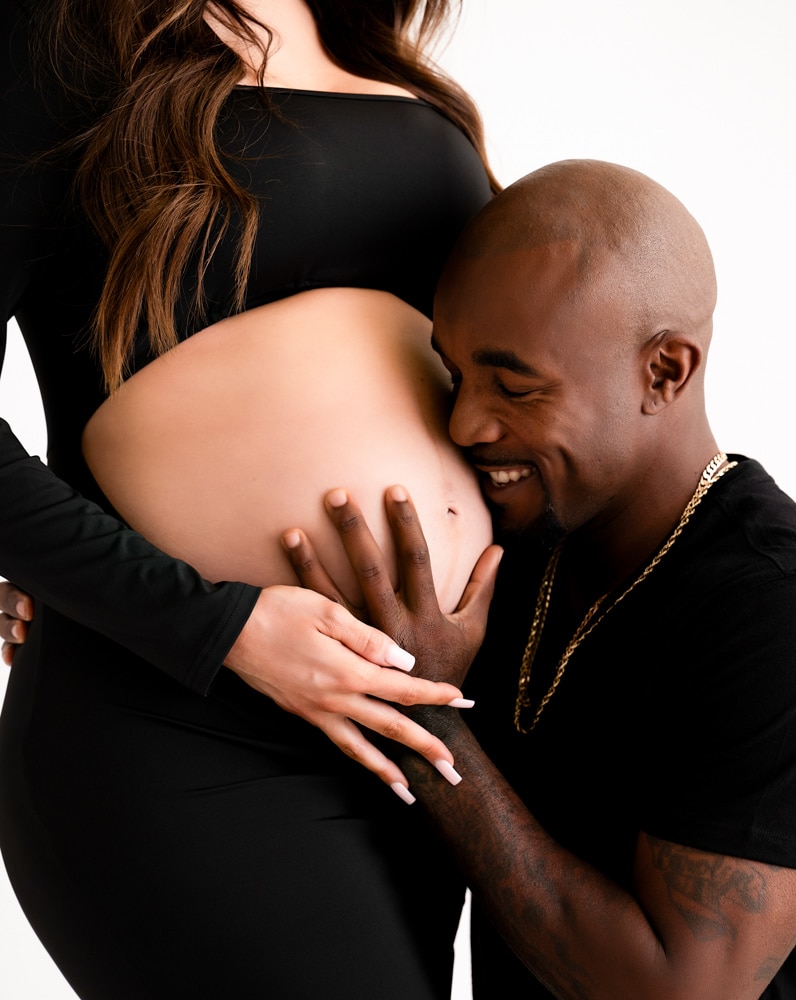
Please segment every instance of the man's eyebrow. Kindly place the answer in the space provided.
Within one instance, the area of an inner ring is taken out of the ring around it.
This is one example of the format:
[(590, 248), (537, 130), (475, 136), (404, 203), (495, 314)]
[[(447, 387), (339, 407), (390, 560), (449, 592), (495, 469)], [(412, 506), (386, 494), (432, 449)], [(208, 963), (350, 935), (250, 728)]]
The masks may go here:
[[(474, 363), (484, 367), (499, 368), (511, 371), (516, 374), (532, 377), (540, 377), (539, 372), (524, 361), (512, 351), (501, 349), (491, 349), (487, 348), (476, 351), (473, 356)], [(445, 359), (445, 354), (433, 333), (431, 339), (431, 348)]]
[[(517, 375), (525, 375), (531, 378), (541, 378), (540, 373), (513, 351), (508, 351), (495, 347), (485, 347), (473, 354), (473, 362), (483, 368), (503, 368)], [(436, 337), (431, 333), (431, 349), (437, 352), (442, 359), (446, 356)]]
[(473, 354), (473, 360), (475, 364), (484, 367), (498, 368), (508, 370), (516, 374), (532, 377), (539, 377), (539, 372), (510, 350), (485, 348), (477, 351)]

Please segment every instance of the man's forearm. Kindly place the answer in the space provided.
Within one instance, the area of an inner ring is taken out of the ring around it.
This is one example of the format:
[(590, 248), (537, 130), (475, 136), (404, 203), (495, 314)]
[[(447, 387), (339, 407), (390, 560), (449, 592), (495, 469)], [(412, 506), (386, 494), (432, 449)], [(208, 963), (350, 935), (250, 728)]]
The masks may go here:
[[(702, 955), (681, 913), (665, 910), (657, 931), (635, 897), (556, 843), (542, 828), (487, 757), (457, 713), (424, 708), (412, 712), (424, 726), (434, 730), (450, 747), (463, 780), (456, 788), (444, 783), (422, 759), (408, 755), (400, 762), (420, 803), (429, 811), (443, 838), (449, 843), (475, 895), (509, 945), (556, 997), (596, 1000), (657, 1000), (692, 997), (757, 997), (765, 985), (749, 973), (749, 984), (722, 993), (721, 974), (712, 979), (712, 950), (703, 966), (692, 961)], [(657, 841), (641, 836), (638, 851), (654, 853)], [(747, 862), (724, 859), (744, 872)], [(726, 927), (727, 938), (737, 937), (737, 927)]]

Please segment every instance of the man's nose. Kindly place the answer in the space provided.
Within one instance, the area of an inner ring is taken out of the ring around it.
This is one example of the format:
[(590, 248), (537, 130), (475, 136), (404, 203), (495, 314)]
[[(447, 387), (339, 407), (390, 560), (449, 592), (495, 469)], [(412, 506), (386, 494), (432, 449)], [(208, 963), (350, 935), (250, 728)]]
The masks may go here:
[(459, 385), (449, 424), (449, 431), (453, 440), (462, 447), (472, 447), (480, 443), (492, 443), (498, 440), (503, 433), (499, 422), (476, 392), (468, 390), (464, 385)]

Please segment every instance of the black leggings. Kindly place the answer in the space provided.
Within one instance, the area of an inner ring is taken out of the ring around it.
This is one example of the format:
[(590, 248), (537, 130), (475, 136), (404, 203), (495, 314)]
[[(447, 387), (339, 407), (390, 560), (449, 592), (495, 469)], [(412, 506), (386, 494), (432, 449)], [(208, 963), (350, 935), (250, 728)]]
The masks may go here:
[(44, 610), (14, 665), (3, 713), (0, 752), (0, 842), (11, 880), (31, 923), (77, 993), (86, 1000), (249, 1000), (448, 1000), (454, 938), (462, 887), (416, 807), (408, 807), (305, 723), (280, 711), (224, 670), (209, 698), (194, 696), (154, 669)]

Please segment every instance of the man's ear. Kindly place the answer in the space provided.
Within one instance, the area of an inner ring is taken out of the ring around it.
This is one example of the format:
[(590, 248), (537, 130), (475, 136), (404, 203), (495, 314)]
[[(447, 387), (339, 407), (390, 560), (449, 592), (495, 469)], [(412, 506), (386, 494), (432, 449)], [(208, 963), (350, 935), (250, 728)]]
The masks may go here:
[(684, 334), (668, 330), (664, 330), (651, 339), (644, 348), (644, 370), (645, 388), (642, 404), (642, 412), (652, 415), (669, 405), (676, 399), (702, 364), (703, 354), (702, 348), (696, 340)]

